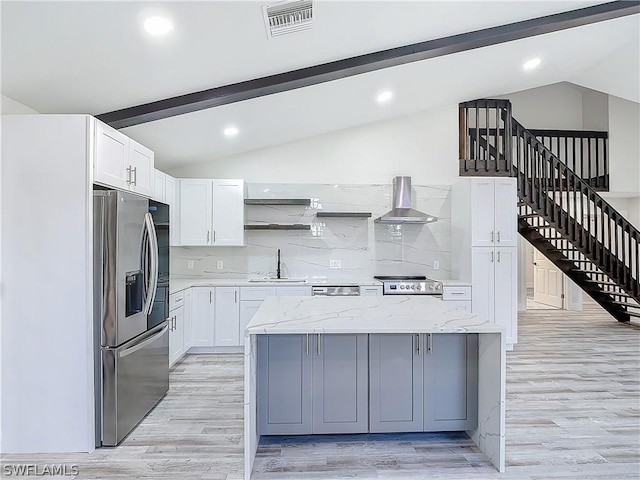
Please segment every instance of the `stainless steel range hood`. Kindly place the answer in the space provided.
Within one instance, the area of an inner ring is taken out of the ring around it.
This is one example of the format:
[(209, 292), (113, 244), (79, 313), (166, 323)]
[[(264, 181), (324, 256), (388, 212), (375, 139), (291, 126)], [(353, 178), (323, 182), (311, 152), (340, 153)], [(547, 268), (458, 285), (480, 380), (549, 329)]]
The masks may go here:
[(411, 177), (405, 176), (398, 176), (393, 179), (393, 209), (375, 220), (376, 223), (403, 224), (411, 223), (416, 224), (422, 224), (434, 222), (439, 219), (435, 216), (421, 212), (411, 208)]

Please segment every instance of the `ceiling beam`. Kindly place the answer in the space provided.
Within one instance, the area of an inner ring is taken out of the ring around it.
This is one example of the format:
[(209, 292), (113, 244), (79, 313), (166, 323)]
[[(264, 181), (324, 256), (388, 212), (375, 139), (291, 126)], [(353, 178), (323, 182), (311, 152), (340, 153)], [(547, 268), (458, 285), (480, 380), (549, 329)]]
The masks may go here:
[(526, 38), (640, 13), (640, 1), (616, 1), (556, 14), (399, 47), (273, 75), (178, 96), (101, 114), (96, 117), (115, 128), (123, 128), (232, 103), (348, 77), (381, 69)]

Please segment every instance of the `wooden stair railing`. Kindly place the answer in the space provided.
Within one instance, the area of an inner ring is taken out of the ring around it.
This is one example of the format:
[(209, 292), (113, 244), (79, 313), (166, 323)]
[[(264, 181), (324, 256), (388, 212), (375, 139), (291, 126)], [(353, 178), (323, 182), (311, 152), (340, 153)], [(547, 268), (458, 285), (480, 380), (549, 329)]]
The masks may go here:
[[(460, 175), (517, 176), (518, 194), (526, 210), (521, 209), (519, 224), (520, 233), (616, 318), (621, 321), (628, 321), (631, 316), (640, 317), (640, 232), (596, 192), (590, 172), (586, 181), (549, 149), (537, 136), (541, 131), (529, 131), (511, 117), (511, 109), (508, 100), (479, 100), (461, 104), (460, 117), (460, 151)], [(561, 248), (558, 241), (567, 242)]]

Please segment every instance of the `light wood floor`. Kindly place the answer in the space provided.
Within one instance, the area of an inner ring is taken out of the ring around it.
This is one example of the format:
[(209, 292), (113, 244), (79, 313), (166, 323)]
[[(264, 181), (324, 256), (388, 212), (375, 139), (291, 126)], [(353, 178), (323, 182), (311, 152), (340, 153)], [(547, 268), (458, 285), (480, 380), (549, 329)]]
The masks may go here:
[[(269, 437), (260, 447), (253, 474), (256, 479), (329, 479), (344, 478), (400, 480), (421, 478), (530, 480), (557, 479), (640, 479), (640, 328), (615, 322), (593, 303), (586, 303), (584, 312), (533, 310), (519, 316), (519, 343), (507, 358), (507, 468), (505, 474), (498, 474), (464, 434), (432, 434), (342, 436), (309, 439)], [(5, 455), (2, 463), (78, 464), (81, 479), (195, 479), (238, 480), (242, 478), (242, 355), (192, 355), (185, 358), (171, 373), (171, 387), (167, 396), (118, 448), (96, 450), (93, 454), (37, 455)]]

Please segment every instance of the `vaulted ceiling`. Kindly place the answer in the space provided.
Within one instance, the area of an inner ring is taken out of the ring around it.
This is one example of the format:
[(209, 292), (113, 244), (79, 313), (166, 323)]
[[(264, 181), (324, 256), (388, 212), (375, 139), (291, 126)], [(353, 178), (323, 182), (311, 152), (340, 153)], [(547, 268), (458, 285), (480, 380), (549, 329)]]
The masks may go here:
[[(114, 2), (58, 2), (2, 1), (1, 6), (2, 36), (2, 94), (43, 113), (88, 113), (94, 115), (177, 96), (388, 49), (600, 4), (586, 1), (315, 1), (313, 28), (272, 39), (266, 36), (261, 2), (249, 1)], [(640, 14), (605, 21), (414, 62), (129, 127), (122, 131), (156, 151), (156, 165), (162, 169), (231, 156), (239, 153), (476, 98), (495, 96), (563, 81), (567, 81), (640, 103)], [(172, 19), (175, 29), (165, 37), (151, 38), (140, 28), (144, 18), (159, 13)], [(376, 94), (385, 89), (394, 90), (393, 101), (383, 105), (375, 103)], [(541, 58), (540, 68), (524, 73), (521, 63), (533, 57)], [(238, 136), (226, 139), (221, 132), (228, 125), (238, 126)]]

